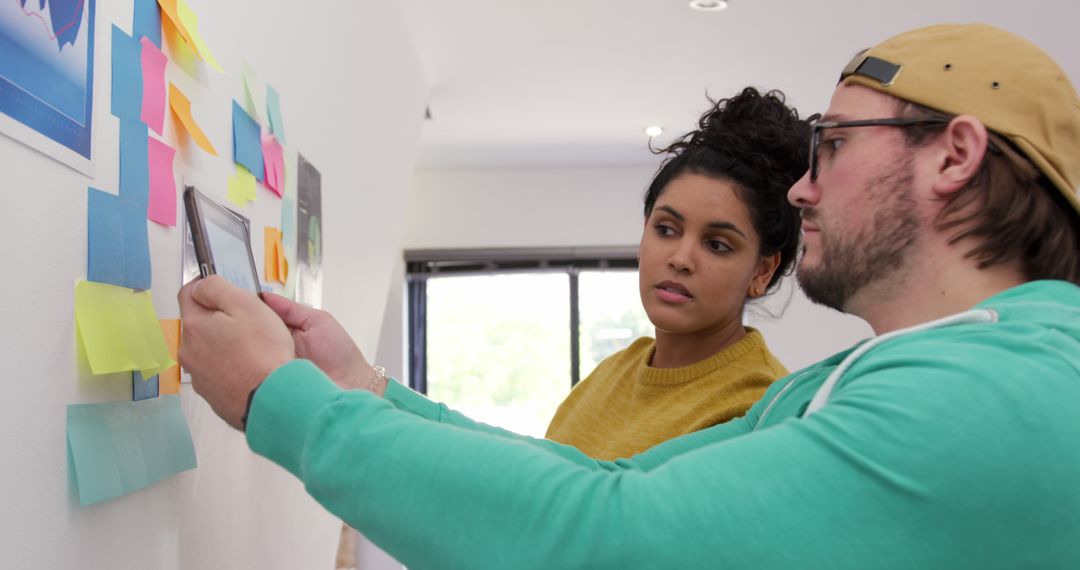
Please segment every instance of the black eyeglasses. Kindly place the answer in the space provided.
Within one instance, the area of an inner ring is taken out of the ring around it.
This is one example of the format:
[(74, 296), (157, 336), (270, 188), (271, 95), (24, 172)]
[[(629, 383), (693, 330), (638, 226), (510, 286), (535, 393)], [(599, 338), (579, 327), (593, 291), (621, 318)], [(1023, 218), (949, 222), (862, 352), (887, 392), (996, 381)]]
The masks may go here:
[(812, 125), (812, 131), (810, 143), (809, 165), (810, 181), (815, 182), (819, 172), (818, 149), (822, 133), (825, 129), (874, 126), (883, 126), (906, 127), (928, 124), (941, 124), (950, 122), (952, 118), (938, 117), (912, 117), (908, 118), (891, 118), (845, 121), (837, 121), (817, 122)]

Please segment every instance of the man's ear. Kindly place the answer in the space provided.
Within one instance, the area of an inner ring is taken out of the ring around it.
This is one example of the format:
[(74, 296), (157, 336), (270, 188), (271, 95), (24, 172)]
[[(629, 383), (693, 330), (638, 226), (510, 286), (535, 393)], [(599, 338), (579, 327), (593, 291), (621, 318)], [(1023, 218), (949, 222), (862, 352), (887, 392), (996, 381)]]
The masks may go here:
[(935, 194), (943, 198), (964, 187), (973, 179), (980, 169), (987, 151), (988, 131), (981, 121), (971, 115), (959, 115), (951, 121), (936, 142), (939, 150), (939, 159), (932, 188)]

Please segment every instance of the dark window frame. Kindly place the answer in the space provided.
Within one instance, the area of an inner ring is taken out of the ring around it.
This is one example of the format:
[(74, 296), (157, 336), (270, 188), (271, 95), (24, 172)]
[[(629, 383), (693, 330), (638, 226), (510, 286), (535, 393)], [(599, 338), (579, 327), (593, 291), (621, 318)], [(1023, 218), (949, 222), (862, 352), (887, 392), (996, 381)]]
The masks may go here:
[(477, 275), (492, 275), (529, 272), (545, 273), (565, 272), (569, 280), (570, 290), (571, 388), (580, 381), (580, 317), (578, 277), (581, 270), (638, 270), (637, 247), (610, 247), (606, 248), (510, 248), (488, 249), (422, 250), (406, 250), (405, 255), (407, 290), (408, 352), (409, 386), (420, 393), (427, 394), (427, 280), (434, 277)]

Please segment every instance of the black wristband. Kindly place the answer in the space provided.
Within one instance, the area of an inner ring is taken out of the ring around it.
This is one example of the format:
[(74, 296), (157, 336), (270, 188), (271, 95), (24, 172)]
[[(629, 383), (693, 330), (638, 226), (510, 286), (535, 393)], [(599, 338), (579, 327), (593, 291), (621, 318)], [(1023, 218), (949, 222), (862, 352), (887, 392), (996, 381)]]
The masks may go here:
[(254, 396), (256, 392), (261, 385), (261, 383), (251, 390), (248, 397), (244, 414), (241, 420), (242, 431), (246, 431), (247, 423), (251, 408)]

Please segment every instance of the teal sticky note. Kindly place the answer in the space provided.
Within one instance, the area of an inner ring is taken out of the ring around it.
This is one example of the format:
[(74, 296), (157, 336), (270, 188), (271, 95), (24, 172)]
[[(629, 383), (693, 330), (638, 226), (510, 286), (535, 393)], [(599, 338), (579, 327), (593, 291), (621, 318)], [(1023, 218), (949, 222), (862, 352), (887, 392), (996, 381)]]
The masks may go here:
[(88, 243), (87, 280), (138, 289), (149, 289), (151, 285), (151, 272), (148, 233), (145, 211), (145, 205), (89, 187), (88, 192), (87, 212), (88, 218)]
[(170, 475), (195, 468), (197, 464), (194, 447), (189, 428), (181, 408), (179, 395), (163, 395), (158, 400), (161, 411), (161, 419), (168, 446), (168, 456), (171, 462), (171, 471)]
[(145, 36), (159, 49), (162, 47), (162, 27), (161, 14), (157, 0), (135, 0), (134, 5), (134, 14), (133, 29), (135, 40)]
[(280, 102), (278, 93), (269, 83), (267, 86), (267, 108), (269, 119), (271, 132), (282, 145), (286, 144), (285, 132), (284, 125), (280, 108)]
[(144, 378), (140, 371), (132, 371), (132, 401), (139, 401), (159, 397), (159, 377), (155, 375), (149, 378)]
[(286, 195), (282, 199), (282, 218), (281, 222), (282, 226), (283, 244), (287, 247), (295, 243), (296, 219), (297, 216), (295, 199), (292, 196)]
[(147, 487), (180, 472), (196, 467), (194, 449), (189, 431), (180, 406), (179, 396), (171, 395), (142, 401), (68, 405), (67, 414), (67, 440), (80, 504), (86, 505), (118, 497)]
[(141, 57), (142, 49), (138, 40), (129, 36), (114, 24), (112, 30), (112, 54), (111, 111), (113, 115), (123, 120), (140, 121), (142, 105), (142, 84)]
[(259, 125), (237, 102), (233, 100), (233, 117), (234, 161), (247, 169), (259, 182), (263, 181), (265, 176), (261, 138), (261, 130)]
[(121, 119), (120, 136), (120, 173), (119, 194), (123, 197), (144, 204), (148, 204), (150, 179), (149, 172), (148, 127), (139, 120)]

